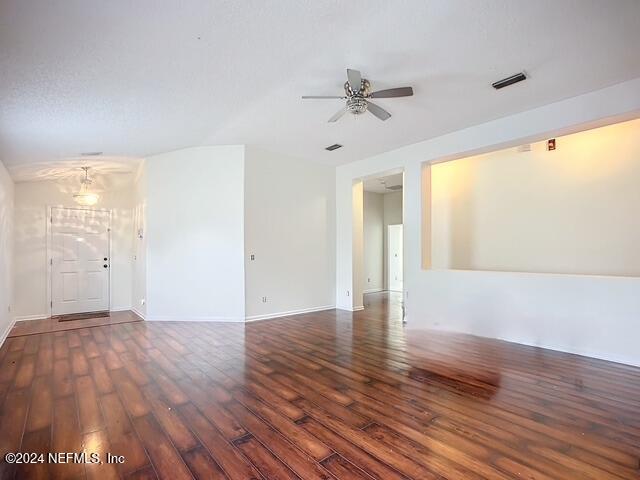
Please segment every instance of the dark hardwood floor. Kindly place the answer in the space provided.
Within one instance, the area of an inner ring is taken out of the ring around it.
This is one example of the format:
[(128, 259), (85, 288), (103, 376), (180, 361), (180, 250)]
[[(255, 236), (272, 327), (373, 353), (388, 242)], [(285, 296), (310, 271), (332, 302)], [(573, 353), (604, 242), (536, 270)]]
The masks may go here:
[(448, 334), (407, 335), (401, 322), (398, 299), (370, 294), (364, 311), (356, 313), (329, 311), (247, 324), (156, 322), (123, 323), (9, 338), (0, 351), (0, 453), (13, 452), (84, 452), (125, 456), (125, 463), (10, 464), (3, 462), (0, 469), (2, 479), (18, 478), (245, 479), (407, 479), (640, 479), (640, 369), (632, 367), (491, 340)]

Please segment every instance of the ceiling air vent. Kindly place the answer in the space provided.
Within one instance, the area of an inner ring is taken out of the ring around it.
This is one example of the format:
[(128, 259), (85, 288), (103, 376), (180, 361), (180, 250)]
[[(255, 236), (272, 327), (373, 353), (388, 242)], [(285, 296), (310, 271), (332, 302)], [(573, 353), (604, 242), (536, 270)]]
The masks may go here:
[(500, 89), (506, 87), (524, 80), (527, 78), (524, 72), (521, 72), (503, 79), (497, 81), (492, 84), (493, 88)]
[(338, 144), (334, 144), (325, 148), (325, 150), (329, 151), (333, 151), (342, 147), (342, 145)]
[(400, 184), (398, 185), (386, 186), (385, 188), (388, 190), (396, 191), (398, 190), (402, 190), (403, 186), (404, 185)]

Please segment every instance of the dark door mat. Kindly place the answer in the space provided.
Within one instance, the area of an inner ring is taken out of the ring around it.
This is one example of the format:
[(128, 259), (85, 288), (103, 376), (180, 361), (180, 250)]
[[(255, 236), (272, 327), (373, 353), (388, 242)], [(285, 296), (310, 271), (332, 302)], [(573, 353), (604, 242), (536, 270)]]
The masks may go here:
[(72, 314), (53, 316), (52, 319), (59, 322), (63, 322), (88, 319), (105, 317), (109, 317), (110, 313), (107, 311), (102, 311), (98, 312), (89, 312)]

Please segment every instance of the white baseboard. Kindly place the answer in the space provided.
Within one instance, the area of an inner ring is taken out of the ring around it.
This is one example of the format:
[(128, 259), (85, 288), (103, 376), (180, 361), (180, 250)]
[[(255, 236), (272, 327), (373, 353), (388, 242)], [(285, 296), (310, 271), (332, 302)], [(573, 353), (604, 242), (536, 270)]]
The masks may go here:
[(118, 307), (114, 307), (109, 310), (111, 312), (131, 311), (134, 311), (134, 309), (130, 306), (120, 306)]
[(335, 309), (335, 305), (327, 305), (325, 306), (306, 308), (288, 311), (258, 315), (249, 316), (245, 317), (247, 322), (257, 321), (289, 316), (315, 312), (320, 311), (331, 310)]
[[(533, 342), (528, 339), (521, 338), (513, 336), (489, 336), (474, 332), (457, 329), (453, 329), (441, 326), (430, 326), (428, 327), (421, 327), (420, 330), (426, 330), (430, 329), (438, 331), (448, 332), (501, 341), (563, 353), (571, 354), (601, 360), (623, 364), (638, 367), (640, 367), (640, 356), (635, 355), (631, 356), (613, 353), (597, 351), (571, 346), (552, 343), (541, 343)], [(411, 323), (407, 321), (407, 325), (411, 328)]]
[(363, 291), (364, 294), (373, 293), (377, 293), (385, 291), (381, 288), (373, 288), (371, 289), (367, 289)]
[(177, 316), (151, 315), (147, 315), (143, 317), (145, 321), (158, 321), (203, 322), (215, 322), (238, 323), (244, 323), (245, 320), (244, 317), (214, 317), (204, 316), (200, 317)]
[(132, 307), (130, 310), (136, 315), (142, 319), (142, 320), (146, 320), (145, 315), (141, 312), (135, 308)]
[(343, 306), (339, 306), (341, 307), (336, 307), (337, 309), (346, 311), (351, 312), (361, 311), (364, 310), (364, 306), (351, 307)]
[(9, 334), (14, 326), (16, 322), (16, 318), (12, 318), (8, 326), (2, 334), (1, 333), (0, 340), (0, 346), (1, 348)]
[(15, 322), (29, 321), (34, 320), (40, 320), (49, 318), (50, 317), (46, 314), (33, 314), (35, 315), (16, 316), (14, 319)]

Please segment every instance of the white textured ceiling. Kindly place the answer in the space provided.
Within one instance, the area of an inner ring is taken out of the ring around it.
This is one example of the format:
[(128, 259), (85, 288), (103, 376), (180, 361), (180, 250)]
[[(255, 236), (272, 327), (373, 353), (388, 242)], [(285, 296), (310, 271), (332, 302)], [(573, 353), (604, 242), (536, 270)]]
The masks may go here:
[[(640, 76), (640, 1), (636, 0), (440, 0), (390, 1), (267, 0), (263, 1), (157, 0), (63, 1), (1, 0), (0, 11), (0, 158), (14, 173), (20, 164), (58, 162), (84, 151), (103, 151), (109, 157), (138, 157), (193, 145), (247, 143), (310, 160), (343, 163)], [(340, 106), (340, 101), (301, 101), (302, 94), (340, 94), (346, 67), (360, 69), (376, 89), (410, 85), (416, 90), (413, 98), (377, 100), (394, 115), (385, 123), (369, 115), (358, 118), (347, 115), (334, 125), (325, 122)], [(491, 82), (524, 69), (531, 79), (498, 92), (490, 88)], [(345, 147), (330, 153), (322, 148), (337, 142)]]

